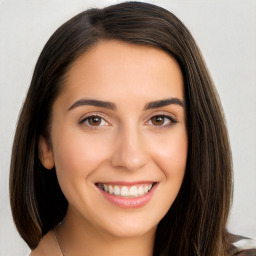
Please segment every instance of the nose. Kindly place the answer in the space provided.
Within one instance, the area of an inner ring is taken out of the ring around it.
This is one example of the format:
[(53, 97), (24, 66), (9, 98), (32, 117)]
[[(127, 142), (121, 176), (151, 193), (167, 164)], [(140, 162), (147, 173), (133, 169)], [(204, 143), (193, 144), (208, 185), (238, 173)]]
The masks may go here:
[(112, 166), (126, 169), (131, 171), (140, 169), (141, 168), (147, 163), (148, 159), (148, 155), (146, 150), (146, 146), (143, 140), (142, 136), (137, 129), (123, 129), (119, 131), (114, 144), (115, 144), (113, 152), (111, 159), (111, 162)]

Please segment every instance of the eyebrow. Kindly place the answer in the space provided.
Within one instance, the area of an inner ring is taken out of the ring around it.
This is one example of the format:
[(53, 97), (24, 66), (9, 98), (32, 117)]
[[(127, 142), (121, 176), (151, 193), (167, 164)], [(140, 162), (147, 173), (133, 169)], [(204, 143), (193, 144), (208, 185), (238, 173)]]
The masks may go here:
[(116, 104), (109, 102), (97, 100), (91, 99), (81, 99), (77, 101), (72, 105), (71, 106), (68, 110), (68, 111), (77, 107), (86, 105), (100, 107), (106, 108), (111, 110), (115, 110), (117, 109)]
[(168, 98), (166, 99), (160, 100), (151, 102), (147, 104), (146, 105), (144, 109), (145, 110), (156, 108), (167, 106), (172, 104), (181, 105), (179, 106), (184, 107), (184, 103), (183, 100), (182, 100), (178, 98)]
[[(106, 108), (112, 110), (116, 110), (117, 108), (116, 104), (115, 104), (111, 102), (97, 100), (91, 99), (81, 99), (77, 101), (69, 107), (68, 111), (69, 111), (77, 107), (88, 105), (89, 106), (93, 106)], [(162, 107), (167, 106), (173, 104), (179, 105), (183, 107), (184, 107), (184, 103), (181, 99), (177, 98), (166, 98), (168, 99), (159, 100), (147, 103), (144, 108), (144, 110), (147, 110)]]

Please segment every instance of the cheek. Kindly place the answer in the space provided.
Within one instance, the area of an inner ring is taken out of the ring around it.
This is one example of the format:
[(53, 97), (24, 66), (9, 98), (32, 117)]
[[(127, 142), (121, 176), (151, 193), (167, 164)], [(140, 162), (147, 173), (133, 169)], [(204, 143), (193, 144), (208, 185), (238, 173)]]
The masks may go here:
[(79, 178), (85, 179), (92, 172), (104, 161), (107, 156), (107, 150), (103, 138), (85, 135), (82, 131), (75, 132), (71, 131), (66, 131), (61, 134), (59, 132), (59, 136), (55, 136), (55, 143), (53, 144), (55, 165), (57, 173), (61, 176), (62, 174), (72, 179)]
[(185, 172), (187, 159), (187, 151), (188, 145), (187, 134), (185, 129), (174, 129), (167, 133), (162, 137), (158, 136), (158, 140), (154, 140), (154, 148), (151, 143), (151, 157), (158, 168), (161, 172), (162, 176), (162, 180), (159, 185), (159, 191), (161, 191), (156, 203), (156, 208), (159, 209), (159, 215), (162, 219), (170, 208), (175, 200), (182, 184)]
[(185, 171), (187, 159), (188, 142), (186, 130), (184, 129), (180, 129), (175, 132), (171, 133), (167, 136), (158, 141), (158, 145), (154, 151), (153, 155), (154, 160), (161, 169), (167, 180), (174, 179), (170, 181), (174, 181), (177, 179), (182, 181)]
[(93, 205), (93, 198), (84, 197), (85, 194), (90, 193), (93, 188), (94, 190), (93, 184), (89, 181), (95, 170), (105, 161), (107, 152), (106, 143), (102, 143), (102, 138), (98, 137), (85, 135), (83, 131), (66, 130), (64, 131), (58, 130), (58, 133), (54, 136), (53, 147), (55, 166), (59, 184), (70, 205), (76, 205), (79, 209), (79, 205)]

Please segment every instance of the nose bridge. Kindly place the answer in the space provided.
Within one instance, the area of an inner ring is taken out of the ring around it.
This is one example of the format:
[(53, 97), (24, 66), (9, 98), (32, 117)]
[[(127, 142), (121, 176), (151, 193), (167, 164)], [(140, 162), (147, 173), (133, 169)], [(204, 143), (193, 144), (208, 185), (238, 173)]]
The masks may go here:
[(147, 158), (147, 154), (145, 149), (144, 140), (142, 135), (139, 129), (136, 125), (128, 125), (121, 128), (120, 129), (116, 138), (116, 144), (112, 158), (112, 165), (118, 167), (122, 167), (128, 170), (135, 170), (140, 168), (146, 164)]

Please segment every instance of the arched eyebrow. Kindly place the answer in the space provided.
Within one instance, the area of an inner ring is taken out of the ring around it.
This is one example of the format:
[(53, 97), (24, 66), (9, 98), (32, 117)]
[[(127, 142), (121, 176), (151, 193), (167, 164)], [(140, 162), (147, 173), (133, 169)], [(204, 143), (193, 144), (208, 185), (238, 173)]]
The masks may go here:
[(182, 100), (178, 98), (166, 98), (168, 99), (159, 100), (151, 102), (150, 102), (144, 107), (144, 111), (145, 110), (156, 108), (167, 106), (173, 104), (180, 105), (178, 106), (184, 107), (184, 103), (183, 100)]
[(81, 99), (77, 101), (73, 104), (71, 106), (68, 110), (68, 111), (77, 107), (86, 105), (100, 107), (106, 108), (111, 110), (115, 110), (117, 109), (116, 104), (109, 102), (97, 100), (91, 99)]
[[(68, 108), (68, 111), (73, 109), (77, 107), (88, 105), (89, 106), (93, 106), (105, 108), (112, 110), (116, 110), (117, 108), (116, 104), (111, 102), (104, 101), (92, 99), (81, 99), (77, 101)], [(169, 105), (174, 104), (184, 107), (184, 101), (178, 98), (166, 98), (168, 99), (159, 100), (147, 103), (144, 108), (144, 110), (147, 110), (162, 107)]]

